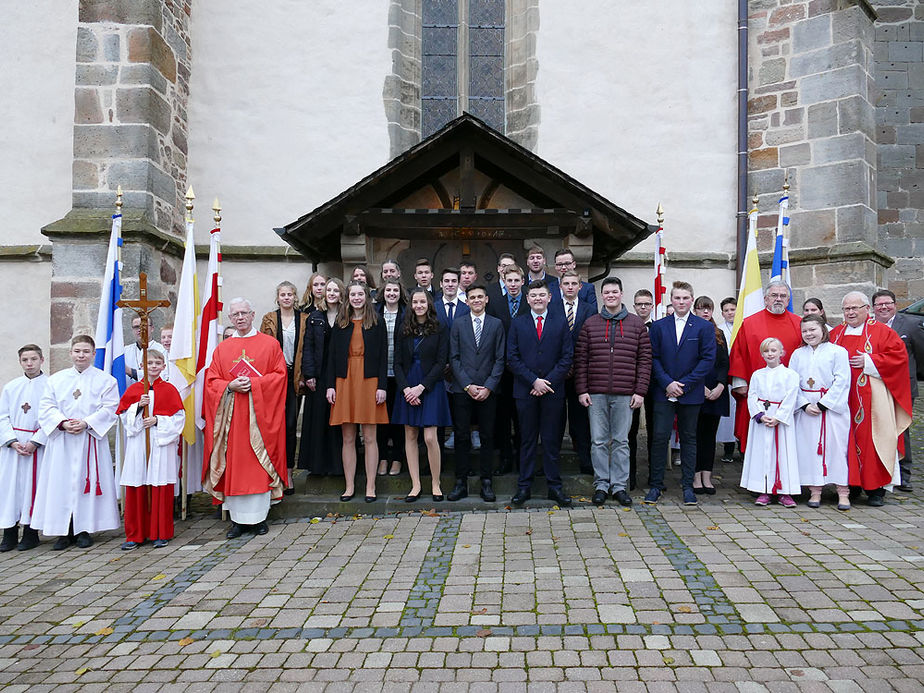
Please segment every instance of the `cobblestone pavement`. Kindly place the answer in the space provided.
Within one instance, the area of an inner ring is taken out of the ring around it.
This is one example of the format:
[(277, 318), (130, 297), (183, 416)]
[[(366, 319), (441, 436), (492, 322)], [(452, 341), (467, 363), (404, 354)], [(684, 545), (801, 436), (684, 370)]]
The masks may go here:
[[(418, 512), (382, 517), (295, 519), (273, 524), (267, 536), (224, 540), (224, 524), (204, 517), (181, 524), (169, 548), (120, 553), (121, 534), (105, 533), (92, 549), (51, 552), (47, 541), (37, 550), (0, 556), (0, 685), (6, 690), (149, 690), (468, 691), (808, 691), (924, 691), (924, 488), (914, 494), (891, 495), (885, 508), (858, 507), (841, 514), (830, 503), (817, 510), (755, 507), (745, 493), (724, 490), (691, 509), (677, 504), (673, 494), (656, 506), (595, 508), (583, 501), (570, 511), (551, 509), (461, 513)], [(922, 435), (915, 435), (917, 459), (924, 459)]]

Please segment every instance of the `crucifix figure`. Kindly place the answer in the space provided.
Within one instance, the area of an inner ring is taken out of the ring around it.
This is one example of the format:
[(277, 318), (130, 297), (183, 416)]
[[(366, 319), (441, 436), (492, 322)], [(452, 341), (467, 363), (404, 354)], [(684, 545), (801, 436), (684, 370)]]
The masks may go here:
[(810, 388), (814, 388), (815, 382), (811, 377), (806, 381)]
[(764, 399), (763, 406), (766, 412), (767, 411), (768, 411), (771, 405), (771, 402)]
[[(146, 395), (150, 387), (148, 379), (147, 354), (147, 346), (149, 342), (149, 315), (159, 307), (170, 307), (170, 302), (166, 300), (149, 300), (147, 296), (147, 274), (142, 272), (139, 276), (139, 300), (120, 300), (116, 303), (121, 307), (132, 309), (141, 319), (142, 364), (144, 373), (144, 390)], [(146, 460), (150, 457), (150, 431), (145, 428)], [(148, 406), (144, 406), (143, 417), (149, 417)], [(79, 395), (79, 391), (76, 391), (75, 398)]]
[(21, 408), (24, 413), (28, 413), (28, 412), (31, 408), (31, 407), (28, 402), (24, 402)]

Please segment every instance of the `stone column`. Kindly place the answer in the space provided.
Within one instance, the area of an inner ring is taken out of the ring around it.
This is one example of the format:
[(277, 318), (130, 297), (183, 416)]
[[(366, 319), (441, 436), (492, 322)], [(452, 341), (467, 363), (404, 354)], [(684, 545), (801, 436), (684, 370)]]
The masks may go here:
[(885, 269), (893, 263), (880, 246), (877, 229), (875, 118), (873, 101), (873, 11), (865, 0), (818, 0), (791, 2), (780, 0), (751, 0), (750, 28), (749, 173), (749, 198), (756, 192), (760, 197), (759, 249), (772, 248), (778, 201), (786, 174), (790, 181), (791, 262), (795, 304), (812, 295), (822, 299), (829, 315), (838, 314), (843, 293), (854, 288), (870, 292), (883, 281)]
[(73, 185), (73, 208), (65, 217), (42, 228), (52, 242), (51, 329), (52, 357), (61, 355), (72, 333), (94, 331), (106, 248), (118, 185), (124, 189), (123, 228), (123, 274), (127, 297), (137, 297), (137, 274), (147, 272), (151, 296), (175, 298), (181, 260), (187, 147), (187, 108), (190, 70), (189, 3), (178, 0), (84, 0), (80, 3), (76, 55)]

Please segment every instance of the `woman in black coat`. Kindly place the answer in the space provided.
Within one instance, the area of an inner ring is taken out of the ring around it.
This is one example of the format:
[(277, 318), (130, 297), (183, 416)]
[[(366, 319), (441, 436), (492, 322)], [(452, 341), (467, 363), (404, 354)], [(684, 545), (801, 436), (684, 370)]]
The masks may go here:
[(394, 370), (398, 395), (392, 412), (391, 423), (404, 424), (405, 438), (405, 451), (412, 488), (405, 500), (411, 503), (419, 498), (421, 490), (417, 441), (419, 427), (424, 427), (424, 436), (431, 473), (431, 484), (433, 501), (443, 501), (440, 480), (441, 460), (437, 430), (438, 426), (451, 426), (452, 422), (444, 382), (444, 373), (448, 363), (449, 341), (448, 334), (438, 319), (431, 298), (425, 289), (418, 287), (410, 292), (410, 305), (395, 345)]
[[(398, 334), (402, 328), (407, 304), (404, 289), (397, 279), (386, 279), (380, 287), (378, 294), (380, 300), (376, 304), (376, 309), (388, 333), (388, 375), (386, 393), (386, 405), (389, 412), (393, 411), (397, 389), (394, 373), (394, 350)], [(377, 432), (379, 451), (379, 460), (378, 475), (398, 476), (405, 460), (405, 440), (403, 426), (392, 423), (378, 425)]]
[(693, 486), (694, 493), (716, 494), (711, 478), (716, 451), (716, 438), (720, 418), (729, 414), (728, 372), (729, 368), (729, 355), (723, 332), (711, 321), (715, 303), (708, 297), (700, 296), (694, 302), (694, 314), (710, 322), (715, 327), (716, 343), (716, 357), (714, 365), (705, 380), (705, 400), (700, 409), (697, 425), (697, 446), (696, 465)]
[(317, 308), (310, 313), (307, 320), (302, 360), (302, 374), (307, 391), (306, 401), (302, 425), (302, 438), (297, 465), (315, 475), (342, 475), (341, 449), (342, 443), (340, 427), (329, 426), (330, 406), (326, 398), (325, 384), (327, 379), (327, 355), (332, 327), (345, 293), (345, 287), (339, 279), (332, 278), (326, 282), (324, 301), (316, 301)]

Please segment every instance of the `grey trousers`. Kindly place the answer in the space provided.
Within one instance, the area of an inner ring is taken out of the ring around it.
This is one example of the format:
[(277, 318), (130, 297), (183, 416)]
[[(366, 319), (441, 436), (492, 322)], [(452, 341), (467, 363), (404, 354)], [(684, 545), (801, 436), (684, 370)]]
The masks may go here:
[(632, 411), (629, 406), (631, 395), (590, 394), (592, 405), (588, 408), (591, 436), (591, 460), (594, 472), (594, 489), (612, 493), (621, 490), (626, 490), (629, 472), (629, 450), (628, 435), (632, 419)]

